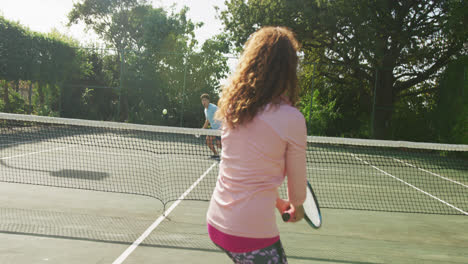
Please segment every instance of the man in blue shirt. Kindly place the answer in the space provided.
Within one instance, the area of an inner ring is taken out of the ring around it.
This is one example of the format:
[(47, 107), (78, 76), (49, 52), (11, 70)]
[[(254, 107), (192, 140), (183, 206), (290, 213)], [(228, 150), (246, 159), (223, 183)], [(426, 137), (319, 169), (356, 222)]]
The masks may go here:
[[(221, 123), (219, 120), (215, 120), (214, 116), (218, 108), (217, 106), (211, 103), (210, 102), (210, 98), (208, 94), (203, 94), (201, 95), (201, 99), (202, 105), (205, 107), (204, 112), (206, 120), (202, 128), (205, 129), (210, 125), (211, 129), (217, 129), (215, 130), (221, 129)], [(206, 138), (206, 142), (209, 148), (210, 148), (214, 155), (210, 156), (212, 157), (210, 158), (219, 159), (219, 155), (212, 141), (216, 141), (216, 144), (219, 149), (221, 149), (221, 142), (219, 137), (211, 136), (207, 136)]]

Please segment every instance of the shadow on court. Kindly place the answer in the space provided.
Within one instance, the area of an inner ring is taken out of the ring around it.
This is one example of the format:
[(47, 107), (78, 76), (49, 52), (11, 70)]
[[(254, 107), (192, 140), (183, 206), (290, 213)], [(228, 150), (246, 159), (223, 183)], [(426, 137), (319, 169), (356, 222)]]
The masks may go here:
[(96, 181), (103, 180), (109, 177), (109, 173), (93, 171), (82, 170), (66, 169), (62, 169), (57, 171), (47, 170), (35, 169), (24, 167), (14, 166), (6, 164), (6, 162), (0, 159), (0, 167), (3, 167), (12, 169), (28, 171), (33, 172), (40, 172), (49, 173), (51, 176), (58, 177), (77, 179), (96, 180)]
[[(21, 184), (1, 183), (0, 190), (5, 199), (0, 199), (0, 246), (2, 250), (0, 263), (111, 263), (125, 251), (162, 213), (164, 208), (160, 202), (152, 198), (133, 195), (27, 185)], [(463, 232), (468, 224), (468, 216), (455, 216), (377, 212), (350, 210), (323, 209), (323, 226), (317, 230), (310, 228), (306, 223), (288, 224), (282, 223), (279, 214), (277, 219), (282, 240), (290, 264), (322, 263), (465, 263), (468, 258), (468, 234)], [(208, 202), (182, 201), (125, 260), (124, 263), (229, 263), (229, 259), (212, 244), (208, 237), (205, 220)]]

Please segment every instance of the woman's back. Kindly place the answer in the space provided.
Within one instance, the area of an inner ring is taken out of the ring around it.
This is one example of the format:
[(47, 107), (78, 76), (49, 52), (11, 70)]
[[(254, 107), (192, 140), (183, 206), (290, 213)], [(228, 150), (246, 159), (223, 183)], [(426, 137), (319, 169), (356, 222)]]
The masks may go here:
[[(306, 129), (304, 117), (293, 105), (297, 102), (299, 91), (297, 84), (297, 72), (299, 44), (290, 30), (282, 27), (263, 27), (249, 37), (235, 73), (231, 77), (229, 83), (223, 87), (222, 95), (218, 103), (219, 108), (215, 116), (223, 122), (222, 145), (222, 157), (217, 182), (207, 214), (208, 230), (211, 240), (226, 252), (235, 263), (244, 263), (242, 259), (248, 259), (250, 263), (287, 262), (280, 240), (276, 222), (275, 207), (282, 212), (290, 209), (294, 212), (298, 212), (291, 221), (301, 220), (306, 192)], [(279, 199), (277, 190), (284, 180), (286, 174), (288, 178), (288, 200)]]
[[(229, 128), (223, 129), (222, 140), (223, 147), (222, 158), (217, 184), (208, 213), (208, 222), (221, 231), (230, 234), (258, 238), (278, 236), (278, 232), (275, 220), (275, 204), (277, 196), (277, 188), (283, 183), (287, 168), (289, 170), (288, 179), (292, 185), (302, 189), (305, 184), (305, 150), (306, 146), (305, 119), (296, 108), (284, 103), (279, 105), (268, 105), (265, 110), (258, 113), (251, 122), (233, 129)], [(301, 192), (295, 191), (290, 193), (299, 193), (299, 197), (289, 197), (291, 202), (301, 204), (303, 199)]]

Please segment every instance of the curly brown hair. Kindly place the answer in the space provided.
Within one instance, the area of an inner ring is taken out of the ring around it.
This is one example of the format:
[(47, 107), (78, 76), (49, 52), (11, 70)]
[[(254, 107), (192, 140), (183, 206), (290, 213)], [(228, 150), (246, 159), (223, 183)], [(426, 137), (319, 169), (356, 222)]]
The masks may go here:
[(298, 95), (297, 78), (297, 69), (299, 44), (292, 31), (284, 27), (263, 27), (250, 36), (246, 44), (237, 68), (230, 81), (222, 90), (222, 96), (217, 104), (219, 108), (215, 117), (221, 120), (229, 127), (233, 128), (252, 120), (258, 112), (262, 110), (267, 104), (272, 103), (277, 105), (281, 103), (280, 96), (285, 95), (293, 105), (296, 103)]

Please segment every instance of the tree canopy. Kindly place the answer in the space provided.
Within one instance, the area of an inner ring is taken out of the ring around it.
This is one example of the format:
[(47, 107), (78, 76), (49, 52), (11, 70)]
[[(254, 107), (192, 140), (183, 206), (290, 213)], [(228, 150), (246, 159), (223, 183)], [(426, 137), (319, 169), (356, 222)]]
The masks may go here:
[[(328, 81), (336, 85), (334, 89), (339, 94), (343, 86), (354, 89), (352, 97), (356, 98), (365, 94), (369, 98), (375, 98), (375, 102), (367, 102), (374, 114), (372, 120), (375, 138), (390, 138), (392, 115), (395, 103), (404, 98), (435, 91), (435, 85), (426, 85), (434, 81), (449, 63), (467, 52), (466, 43), (468, 32), (466, 27), (468, 8), (464, 1), (452, 0), (430, 1), (403, 0), (387, 1), (339, 0), (327, 1), (323, 0), (311, 1), (293, 0), (289, 1), (275, 0), (231, 0), (225, 1), (227, 9), (219, 13), (231, 40), (239, 49), (250, 34), (260, 27), (267, 25), (280, 25), (292, 28), (303, 45), (304, 61), (327, 65), (318, 74), (326, 77)], [(372, 86), (356, 85), (356, 80), (364, 80)]]
[[(12, 82), (20, 82), (19, 86), (28, 86), (32, 95), (29, 104), (23, 101), (18, 104), (23, 106), (23, 113), (27, 107), (40, 114), (107, 120), (118, 120), (139, 123), (201, 127), (203, 114), (199, 96), (203, 93), (209, 93), (216, 98), (220, 80), (226, 77), (228, 69), (226, 59), (223, 54), (228, 52), (227, 41), (221, 36), (207, 40), (203, 45), (199, 46), (195, 38), (194, 29), (199, 26), (185, 17), (188, 9), (184, 8), (177, 13), (155, 8), (143, 1), (78, 1), (70, 13), (70, 23), (82, 21), (106, 41), (107, 48), (89, 47), (81, 47), (56, 33), (54, 37), (30, 32), (19, 25), (2, 20), (7, 26), (0, 28), (1, 34), (9, 37), (0, 42), (4, 62), (1, 66), (0, 84), (3, 88), (2, 96), (4, 104), (0, 106), (6, 111), (19, 111), (12, 108), (9, 101), (22, 98)], [(28, 47), (39, 47), (46, 42), (46, 48), (31, 49)], [(168, 116), (162, 116), (162, 109), (168, 109)], [(31, 53), (30, 57), (19, 55)], [(32, 64), (30, 58), (37, 62)]]
[[(220, 84), (229, 70), (226, 54), (240, 52), (251, 33), (263, 26), (270, 25), (287, 26), (293, 30), (302, 44), (299, 80), (301, 90), (299, 108), (306, 117), (310, 134), (328, 136), (364, 137), (457, 143), (466, 143), (466, 93), (466, 76), (468, 48), (467, 4), (460, 0), (396, 0), (392, 1), (336, 0), (301, 1), (297, 0), (225, 0), (225, 9), (219, 11), (219, 17), (225, 26), (225, 31), (200, 44), (196, 41), (195, 30), (203, 24), (194, 22), (187, 18), (188, 8), (178, 11), (155, 8), (146, 0), (78, 0), (68, 16), (70, 25), (81, 22), (101, 37), (107, 47), (81, 47), (79, 42), (56, 32), (41, 35), (0, 16), (0, 111), (165, 125), (200, 127), (204, 120), (199, 97), (202, 93), (209, 93), (215, 102), (220, 92)], [(162, 109), (168, 109), (168, 115), (162, 115)]]

